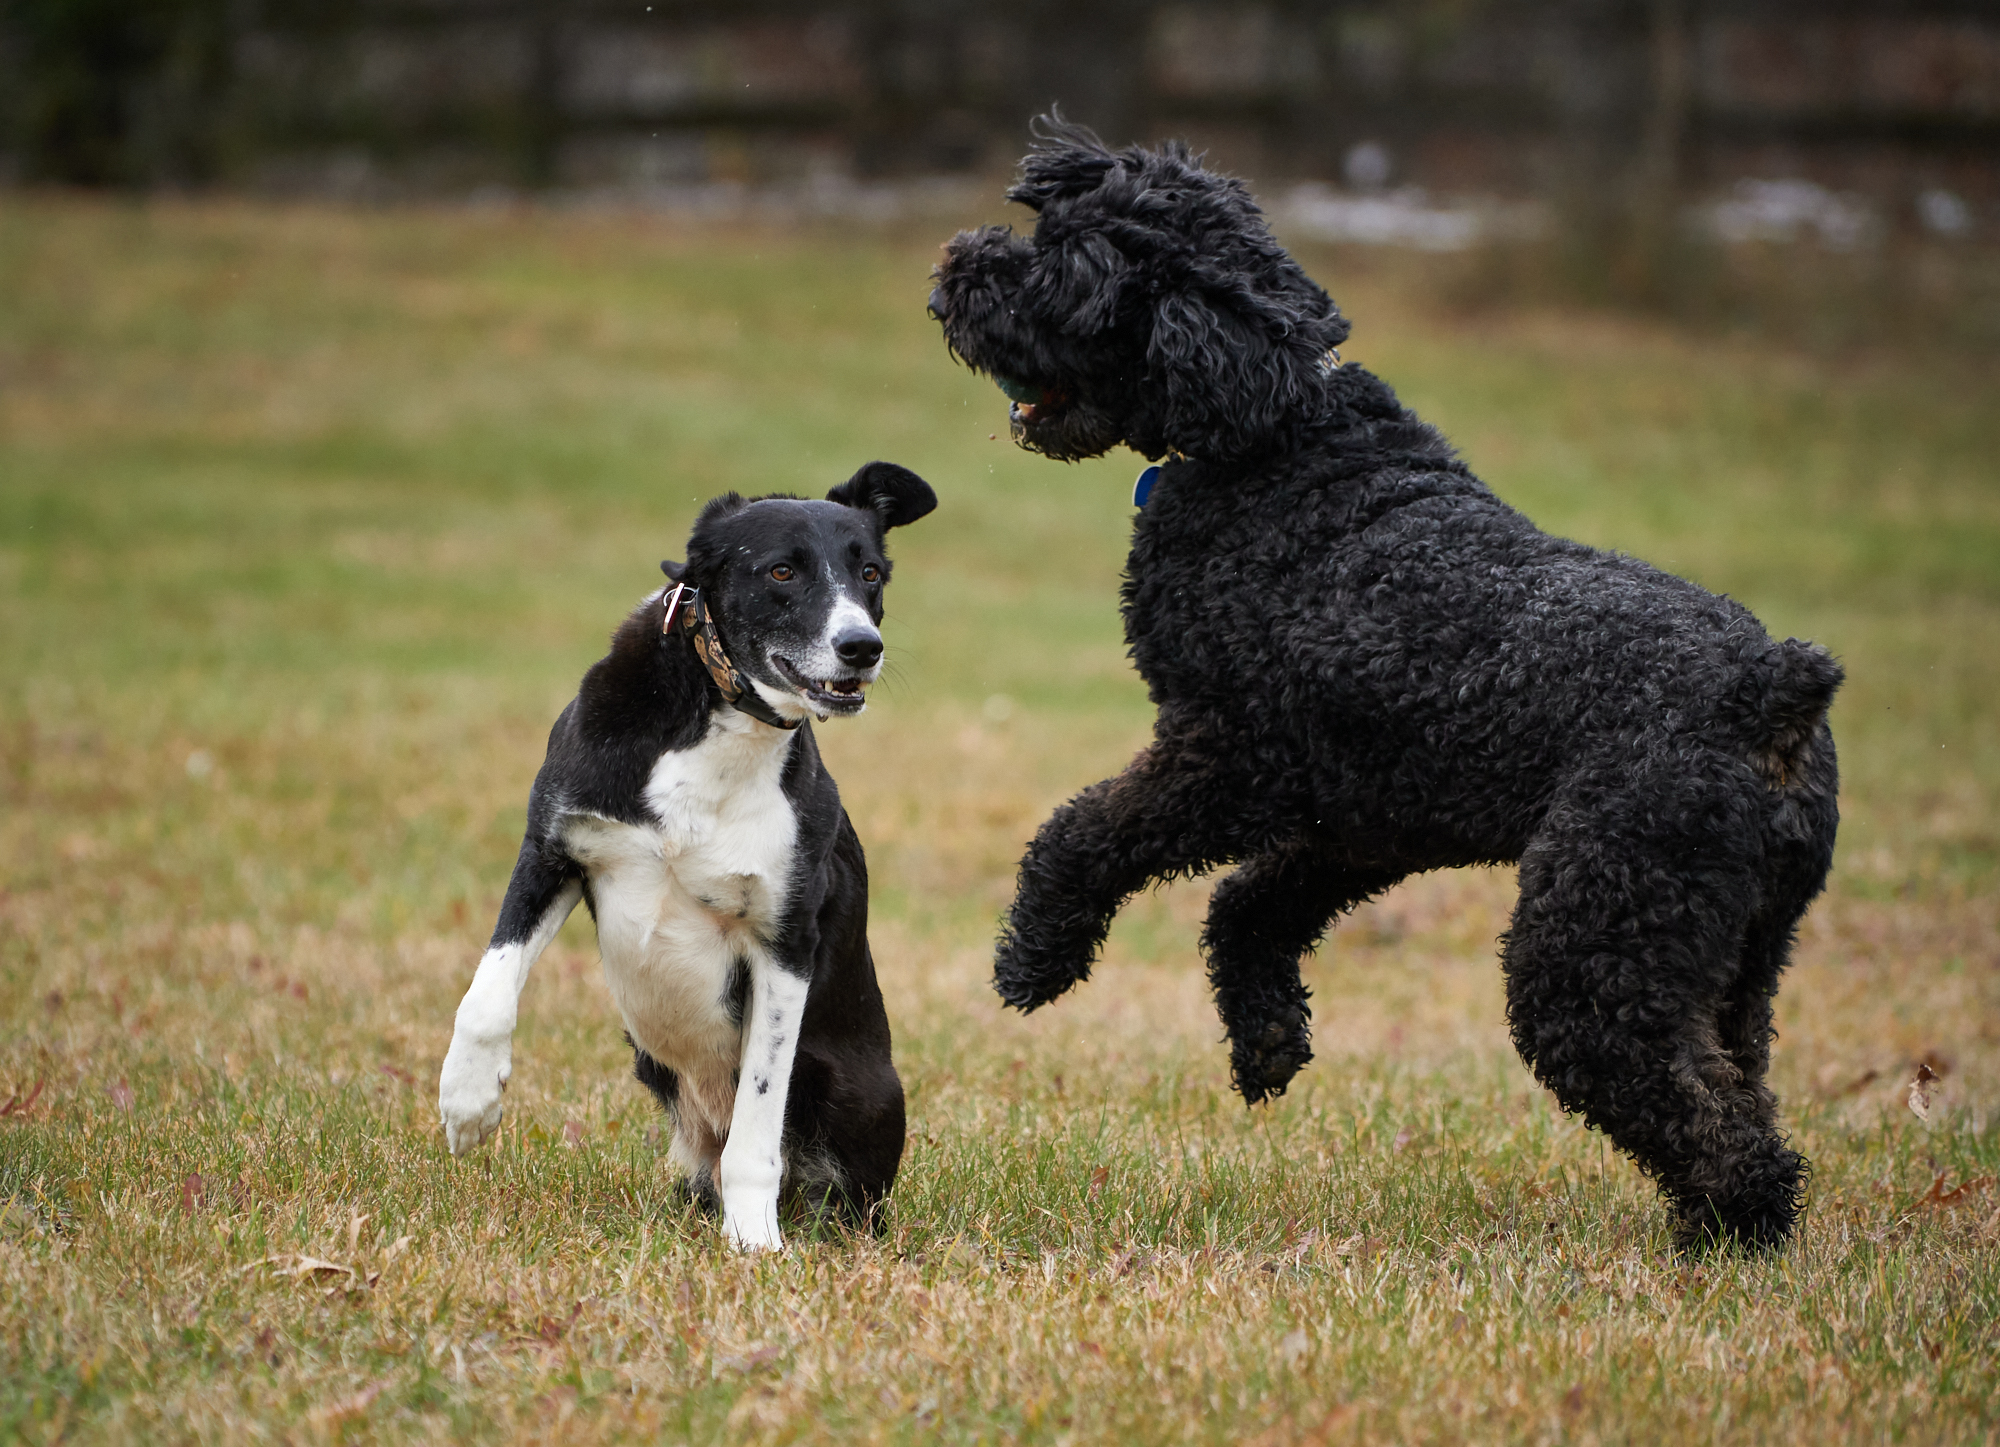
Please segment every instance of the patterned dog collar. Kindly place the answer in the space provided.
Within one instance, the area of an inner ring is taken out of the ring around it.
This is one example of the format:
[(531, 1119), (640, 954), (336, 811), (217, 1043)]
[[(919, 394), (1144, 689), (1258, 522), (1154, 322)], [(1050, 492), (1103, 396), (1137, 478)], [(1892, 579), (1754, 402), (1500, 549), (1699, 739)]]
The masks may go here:
[(771, 708), (727, 655), (699, 589), (680, 582), (664, 602), (662, 635), (682, 634), (690, 640), (695, 651), (719, 689), (725, 702), (761, 722), (786, 731), (796, 729), (803, 720), (788, 720)]

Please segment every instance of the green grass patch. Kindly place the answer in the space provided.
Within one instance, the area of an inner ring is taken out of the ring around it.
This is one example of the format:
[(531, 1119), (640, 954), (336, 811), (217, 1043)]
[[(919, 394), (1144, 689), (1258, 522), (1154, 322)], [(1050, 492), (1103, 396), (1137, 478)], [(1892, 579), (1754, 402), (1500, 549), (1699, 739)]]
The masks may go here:
[[(1311, 966), (1319, 1057), (1285, 1099), (1251, 1113), (1232, 1096), (1194, 945), (1207, 886), (1163, 889), (1130, 907), (1091, 986), (1028, 1020), (1004, 1014), (985, 986), (992, 929), (1023, 843), (1052, 804), (1124, 763), (1151, 721), (1115, 615), (1135, 457), (1062, 467), (1011, 448), (997, 392), (950, 362), (922, 307), (938, 236), (699, 227), (646, 218), (15, 198), (0, 215), (0, 1435), (32, 1441), (961, 1441), (966, 1442), (1989, 1441), (2000, 1427), (2000, 1083), (2000, 424), (1992, 359), (1901, 348), (1822, 356), (1557, 310), (1458, 313), (1427, 298), (1423, 273), (1332, 251), (1304, 254), (1358, 323), (1350, 349), (1445, 430), (1495, 488), (1551, 530), (1636, 553), (1741, 598), (1774, 629), (1828, 643), (1850, 670), (1834, 716), (1844, 775), (1842, 852), (1782, 993), (1775, 1072), (1787, 1123), (1818, 1168), (1803, 1237), (1778, 1259), (1678, 1262), (1649, 1184), (1549, 1102), (1508, 1050), (1493, 946), (1512, 899), (1505, 870), (1414, 880), (1345, 922)], [(874, 933), (912, 1110), (907, 1166), (879, 1240), (802, 1229), (780, 1259), (738, 1260), (672, 1194), (657, 1115), (634, 1083), (581, 919), (551, 948), (526, 994), (507, 1124), (493, 1147), (455, 1163), (435, 1128), (435, 1073), (512, 860), (547, 724), (707, 497), (722, 490), (822, 492), (873, 456), (911, 465), (939, 489), (939, 512), (895, 539), (890, 678), (865, 718), (821, 731), (874, 875)], [(1918, 1060), (1945, 1073), (1927, 1121), (1904, 1102)]]

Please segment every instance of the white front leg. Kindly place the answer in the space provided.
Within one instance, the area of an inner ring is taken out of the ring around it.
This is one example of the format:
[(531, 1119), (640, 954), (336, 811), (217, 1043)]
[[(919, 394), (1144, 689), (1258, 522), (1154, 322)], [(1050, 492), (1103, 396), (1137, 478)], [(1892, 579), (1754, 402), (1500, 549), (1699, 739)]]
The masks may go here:
[(742, 1250), (780, 1250), (783, 1244), (778, 1222), (778, 1201), (783, 1169), (782, 1140), (787, 1094), (810, 981), (785, 971), (760, 953), (753, 956), (750, 1000), (730, 1132), (720, 1159), (720, 1182), (725, 1236)]
[(502, 1092), (511, 1074), (511, 1037), (517, 1021), (518, 1001), (532, 967), (582, 897), (581, 881), (566, 880), (526, 940), (493, 946), (486, 952), (456, 1013), (453, 1037), (440, 1074), (439, 1110), (450, 1151), (460, 1156), (488, 1138), (498, 1128), (502, 1114)]

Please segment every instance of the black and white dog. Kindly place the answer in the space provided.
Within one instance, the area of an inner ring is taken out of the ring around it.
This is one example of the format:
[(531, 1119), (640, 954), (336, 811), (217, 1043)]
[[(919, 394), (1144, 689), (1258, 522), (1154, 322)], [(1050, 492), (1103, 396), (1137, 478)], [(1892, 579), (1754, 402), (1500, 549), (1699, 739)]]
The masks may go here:
[(581, 899), (592, 909), (607, 980), (636, 1055), (636, 1074), (673, 1116), (673, 1152), (698, 1200), (721, 1209), (726, 1236), (742, 1249), (779, 1249), (781, 1189), (865, 1222), (892, 1185), (904, 1146), (904, 1100), (866, 934), (867, 884), (864, 856), (807, 721), (858, 714), (881, 667), (885, 530), (921, 519), (937, 505), (932, 488), (904, 467), (874, 461), (820, 501), (727, 494), (708, 503), (690, 534), (686, 565), (662, 564), (674, 585), (651, 596), (626, 620), (555, 725), (530, 797), (526, 834), (491, 943), (459, 1008), (438, 1099), (449, 1149), (463, 1155), (499, 1127), (519, 998), (531, 967)]

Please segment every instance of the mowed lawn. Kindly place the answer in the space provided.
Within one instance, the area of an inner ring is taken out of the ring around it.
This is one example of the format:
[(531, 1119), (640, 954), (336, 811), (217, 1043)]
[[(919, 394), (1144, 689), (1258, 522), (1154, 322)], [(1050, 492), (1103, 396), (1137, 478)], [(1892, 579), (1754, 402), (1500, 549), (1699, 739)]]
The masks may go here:
[[(1124, 763), (1150, 725), (1114, 610), (1136, 457), (1063, 467), (1012, 448), (998, 392), (951, 363), (922, 307), (941, 225), (892, 234), (700, 227), (641, 216), (114, 203), (9, 195), (0, 206), (0, 1436), (31, 1441), (1979, 1442), (2000, 1420), (2000, 362), (1869, 348), (1826, 357), (1600, 316), (1433, 305), (1426, 273), (1350, 254), (1305, 254), (1357, 321), (1349, 349), (1443, 427), (1499, 492), (1553, 530), (1631, 551), (1745, 600), (1773, 629), (1831, 645), (1850, 671), (1834, 717), (1846, 783), (1841, 856), (1781, 994), (1775, 1070), (1786, 1122), (1817, 1167), (1803, 1235), (1777, 1258), (1677, 1260), (1651, 1186), (1541, 1092), (1507, 1046), (1496, 954), (1513, 887), (1504, 870), (1417, 879), (1345, 923), (1310, 964), (1319, 1057), (1283, 1100), (1249, 1112), (1232, 1096), (1195, 946), (1205, 885), (1135, 900), (1092, 983), (1032, 1019), (1004, 1013), (986, 986), (991, 936), (1020, 848), (1052, 805)], [(874, 456), (909, 464), (938, 487), (939, 512), (894, 538), (890, 675), (864, 717), (820, 731), (872, 864), (875, 941), (911, 1108), (906, 1167), (879, 1240), (797, 1234), (781, 1258), (738, 1259), (671, 1193), (657, 1110), (634, 1082), (580, 912), (528, 986), (501, 1138), (462, 1162), (445, 1154), (433, 1101), (453, 1010), (490, 929), (549, 722), (707, 497), (724, 489), (820, 493)], [(1926, 1121), (1905, 1100), (1920, 1061), (1940, 1075)]]

